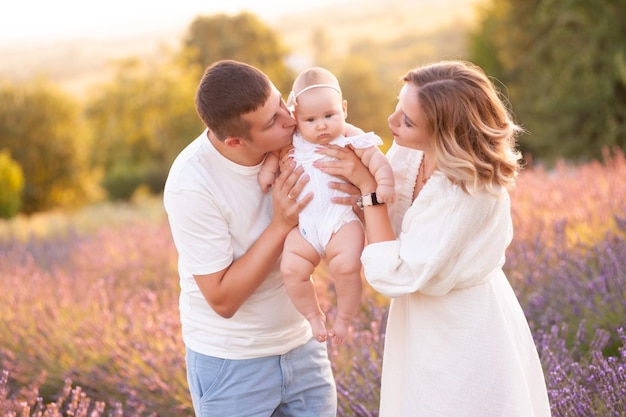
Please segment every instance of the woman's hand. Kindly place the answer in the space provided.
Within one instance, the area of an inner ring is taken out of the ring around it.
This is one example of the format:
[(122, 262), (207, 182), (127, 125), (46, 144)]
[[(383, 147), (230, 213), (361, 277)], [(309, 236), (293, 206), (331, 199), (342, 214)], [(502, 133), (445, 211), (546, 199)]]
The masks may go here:
[[(356, 190), (349, 184), (332, 183), (331, 188), (339, 189), (353, 195), (358, 196), (376, 191), (376, 181), (374, 177), (356, 154), (352, 148), (348, 147), (341, 147), (333, 145), (318, 148), (315, 152), (338, 159), (334, 161), (315, 162), (313, 166), (328, 174), (345, 180), (354, 185), (358, 190), (358, 194), (354, 194)], [(352, 201), (352, 197), (347, 197), (353, 204), (356, 200)]]
[(336, 196), (331, 198), (331, 202), (337, 204), (354, 206), (356, 209), (356, 203), (359, 197), (362, 195), (359, 189), (354, 185), (350, 183), (336, 181), (332, 181), (327, 185), (332, 189), (338, 190), (348, 195), (344, 196)]

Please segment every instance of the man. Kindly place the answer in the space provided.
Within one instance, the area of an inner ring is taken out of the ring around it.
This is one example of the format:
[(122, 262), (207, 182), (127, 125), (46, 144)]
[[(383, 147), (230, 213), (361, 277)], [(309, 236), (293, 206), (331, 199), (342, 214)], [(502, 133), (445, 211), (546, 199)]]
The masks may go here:
[(290, 302), (279, 269), (279, 260), (285, 237), (298, 221), (298, 214), (314, 196), (308, 195), (296, 200), (309, 178), (291, 161), (286, 162), (270, 193), (263, 193), (256, 178), (266, 154), (290, 144), (295, 123), (280, 94), (265, 74), (250, 65), (233, 61), (219, 61), (206, 70), (196, 93), (196, 108), (207, 129), (180, 153), (173, 164), (164, 190), (164, 202), (179, 257), (178, 265), (181, 285), (180, 308), (183, 338), (187, 351), (187, 376), (196, 416), (262, 417), (277, 416), (336, 416), (336, 389), (325, 345), (313, 339), (309, 325)]

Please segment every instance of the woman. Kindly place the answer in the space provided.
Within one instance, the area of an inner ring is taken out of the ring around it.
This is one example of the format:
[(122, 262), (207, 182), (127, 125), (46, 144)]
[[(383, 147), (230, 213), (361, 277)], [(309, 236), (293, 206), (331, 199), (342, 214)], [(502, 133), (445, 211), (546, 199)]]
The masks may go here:
[[(324, 154), (340, 158), (339, 162), (320, 163), (317, 167), (328, 173), (346, 178), (360, 189), (368, 243), (361, 256), (366, 279), (375, 290), (391, 298), (383, 362), (380, 417), (425, 416), (504, 416), (509, 417), (550, 416), (550, 410), (543, 372), (528, 324), (518, 301), (502, 269), (505, 259), (505, 250), (513, 237), (508, 188), (512, 187), (519, 168), (520, 155), (515, 148), (515, 138), (522, 131), (512, 120), (497, 92), (481, 69), (469, 63), (450, 61), (414, 69), (406, 74), (395, 111), (388, 119), (395, 142), (387, 154), (396, 175), (397, 201), (388, 208), (375, 199), (376, 181), (349, 151), (336, 148), (319, 150)], [(334, 188), (347, 187), (332, 183)]]

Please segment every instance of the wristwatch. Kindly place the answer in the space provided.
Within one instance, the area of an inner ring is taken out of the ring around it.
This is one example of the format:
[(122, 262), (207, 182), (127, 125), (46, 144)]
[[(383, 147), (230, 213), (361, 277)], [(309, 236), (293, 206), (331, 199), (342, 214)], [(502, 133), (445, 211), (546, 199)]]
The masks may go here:
[(376, 197), (376, 193), (372, 192), (361, 196), (357, 199), (356, 204), (363, 211), (365, 207), (369, 206), (373, 206), (377, 205), (384, 204), (383, 202), (379, 202)]

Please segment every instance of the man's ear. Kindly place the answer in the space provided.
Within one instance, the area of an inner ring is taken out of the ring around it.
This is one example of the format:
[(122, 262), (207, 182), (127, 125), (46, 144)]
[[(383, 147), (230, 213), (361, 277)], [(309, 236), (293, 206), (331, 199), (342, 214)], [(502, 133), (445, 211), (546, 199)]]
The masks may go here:
[(245, 142), (242, 138), (232, 136), (228, 136), (224, 141), (224, 144), (228, 147), (233, 148), (237, 148), (245, 146)]

